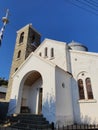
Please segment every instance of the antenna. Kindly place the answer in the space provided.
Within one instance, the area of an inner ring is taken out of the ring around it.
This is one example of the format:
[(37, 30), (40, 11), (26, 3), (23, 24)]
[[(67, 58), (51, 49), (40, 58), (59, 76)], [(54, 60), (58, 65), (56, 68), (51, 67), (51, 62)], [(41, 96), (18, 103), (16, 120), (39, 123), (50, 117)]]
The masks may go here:
[(6, 15), (7, 16), (3, 17), (2, 18), (3, 25), (0, 31), (0, 46), (3, 38), (3, 34), (7, 23), (9, 22), (8, 17), (9, 13), (9, 9), (7, 9), (6, 11)]

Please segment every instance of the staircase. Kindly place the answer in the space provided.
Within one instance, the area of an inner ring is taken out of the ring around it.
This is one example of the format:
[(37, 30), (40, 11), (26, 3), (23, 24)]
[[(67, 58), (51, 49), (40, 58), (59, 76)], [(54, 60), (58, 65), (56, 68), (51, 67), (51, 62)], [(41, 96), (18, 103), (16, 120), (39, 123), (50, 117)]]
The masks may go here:
[(47, 119), (42, 116), (44, 115), (37, 115), (25, 113), (21, 113), (23, 114), (19, 114), (16, 116), (12, 116), (10, 119), (11, 124), (10, 127), (12, 128), (19, 129), (22, 130), (20, 129), (25, 130), (51, 130), (51, 126), (47, 120), (45, 120)]

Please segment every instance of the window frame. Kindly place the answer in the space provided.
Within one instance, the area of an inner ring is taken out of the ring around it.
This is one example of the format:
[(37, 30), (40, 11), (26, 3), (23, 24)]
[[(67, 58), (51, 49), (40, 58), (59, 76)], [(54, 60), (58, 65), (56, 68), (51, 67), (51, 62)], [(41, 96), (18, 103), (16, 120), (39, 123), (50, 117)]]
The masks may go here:
[(86, 87), (87, 93), (88, 100), (89, 99), (93, 99), (93, 94), (92, 89), (91, 80), (88, 76), (85, 80)]
[[(79, 74), (77, 80), (78, 91), (79, 97), (80, 102), (82, 100), (87, 100), (85, 101), (89, 100), (87, 101), (94, 100), (94, 96), (93, 91), (91, 79), (88, 73), (87, 72), (83, 72)], [(79, 83), (78, 82), (80, 78), (83, 82), (84, 92), (85, 99), (84, 97), (84, 99), (80, 98), (81, 94), (80, 96), (79, 87)], [(91, 80), (89, 82), (89, 88), (86, 87), (88, 87), (86, 81), (87, 79)], [(89, 91), (90, 91), (90, 92), (89, 93)]]
[(82, 79), (78, 79), (78, 86), (79, 96), (79, 100), (81, 100), (85, 99), (85, 95), (84, 90), (83, 80)]

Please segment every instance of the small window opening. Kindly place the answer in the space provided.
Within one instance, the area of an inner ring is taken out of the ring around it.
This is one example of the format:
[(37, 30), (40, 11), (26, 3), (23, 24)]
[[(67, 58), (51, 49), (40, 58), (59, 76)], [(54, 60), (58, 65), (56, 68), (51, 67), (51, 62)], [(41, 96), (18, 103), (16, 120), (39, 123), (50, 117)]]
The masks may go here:
[(15, 73), (18, 69), (17, 67), (15, 70)]
[(54, 57), (54, 50), (55, 49), (51, 48), (51, 57)]
[(35, 39), (35, 35), (33, 33), (32, 38), (32, 43)]
[(22, 32), (20, 36), (19, 44), (20, 43), (22, 43), (24, 38), (24, 32)]
[(42, 53), (40, 51), (39, 56), (42, 56)]
[(19, 50), (18, 53), (17, 58), (20, 58), (21, 54), (21, 50)]
[(65, 88), (65, 84), (63, 83), (62, 82), (62, 87)]
[(48, 50), (46, 46), (45, 51), (45, 57), (47, 57), (47, 52)]

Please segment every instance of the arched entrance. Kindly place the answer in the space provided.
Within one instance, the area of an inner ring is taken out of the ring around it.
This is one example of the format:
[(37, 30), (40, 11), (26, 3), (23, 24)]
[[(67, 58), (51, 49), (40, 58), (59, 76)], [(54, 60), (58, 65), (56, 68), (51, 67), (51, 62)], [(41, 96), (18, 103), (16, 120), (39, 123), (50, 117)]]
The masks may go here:
[(42, 82), (42, 78), (41, 74), (37, 71), (31, 71), (33, 72), (29, 72), (25, 77), (24, 83), (22, 84), (22, 88), (21, 95), (22, 93), (21, 98), (21, 103), (20, 112), (23, 113), (30, 113), (37, 114), (41, 114), (42, 110), (42, 97), (43, 91)]

